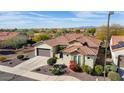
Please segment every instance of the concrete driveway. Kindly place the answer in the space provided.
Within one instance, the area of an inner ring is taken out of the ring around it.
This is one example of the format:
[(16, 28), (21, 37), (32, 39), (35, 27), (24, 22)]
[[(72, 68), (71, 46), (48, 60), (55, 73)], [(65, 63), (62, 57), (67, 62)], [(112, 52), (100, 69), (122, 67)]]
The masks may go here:
[(47, 64), (47, 62), (48, 58), (46, 57), (37, 56), (35, 57), (30, 59), (14, 67), (11, 67), (0, 65), (0, 71), (9, 73), (21, 76), (32, 79), (36, 80), (45, 81), (77, 81), (80, 80), (76, 78), (71, 76), (51, 76), (47, 75), (34, 72), (31, 71), (39, 67)]
[(50, 58), (47, 57), (37, 56), (35, 57), (30, 59), (14, 67), (16, 69), (20, 69), (28, 71), (31, 71), (43, 65), (46, 65), (47, 64), (47, 60)]

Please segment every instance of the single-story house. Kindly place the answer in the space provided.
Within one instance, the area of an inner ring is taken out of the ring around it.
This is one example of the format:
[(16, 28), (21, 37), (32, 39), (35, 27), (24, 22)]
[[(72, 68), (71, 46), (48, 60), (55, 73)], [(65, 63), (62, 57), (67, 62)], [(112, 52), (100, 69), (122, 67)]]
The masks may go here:
[[(85, 36), (84, 36), (81, 34), (72, 33), (70, 34), (66, 34), (56, 38), (44, 41), (45, 42), (39, 43), (39, 44), (35, 46), (35, 55), (37, 56), (41, 56), (50, 57), (57, 56), (58, 58), (62, 58), (64, 62), (68, 63), (69, 62), (71, 61), (69, 60), (73, 60), (78, 63), (77, 64), (81, 65), (85, 64), (91, 66), (93, 69), (96, 60), (99, 49), (99, 48), (101, 41), (93, 37)], [(58, 47), (59, 47), (62, 46), (62, 50), (58, 49)]]
[(112, 36), (110, 42), (110, 48), (113, 62), (115, 65), (122, 69), (124, 69), (124, 36)]

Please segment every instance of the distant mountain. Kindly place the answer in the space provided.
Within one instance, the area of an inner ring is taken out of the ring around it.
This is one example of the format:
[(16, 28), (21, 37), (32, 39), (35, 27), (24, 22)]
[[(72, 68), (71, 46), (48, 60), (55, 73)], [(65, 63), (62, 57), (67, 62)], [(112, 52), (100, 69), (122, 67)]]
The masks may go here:
[(79, 27), (82, 28), (96, 28), (96, 26), (81, 26), (83, 27)]

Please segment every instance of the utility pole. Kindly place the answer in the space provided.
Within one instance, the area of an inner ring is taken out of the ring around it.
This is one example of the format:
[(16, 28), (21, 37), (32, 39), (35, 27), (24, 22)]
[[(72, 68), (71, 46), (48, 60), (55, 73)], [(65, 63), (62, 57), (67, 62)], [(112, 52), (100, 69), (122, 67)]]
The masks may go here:
[(106, 62), (107, 56), (107, 51), (109, 44), (109, 37), (110, 37), (109, 33), (110, 21), (110, 16), (115, 13), (113, 11), (109, 11), (108, 15), (107, 28), (106, 36), (105, 45), (105, 56), (104, 69), (104, 81), (106, 77), (106, 68), (105, 70), (106, 66)]

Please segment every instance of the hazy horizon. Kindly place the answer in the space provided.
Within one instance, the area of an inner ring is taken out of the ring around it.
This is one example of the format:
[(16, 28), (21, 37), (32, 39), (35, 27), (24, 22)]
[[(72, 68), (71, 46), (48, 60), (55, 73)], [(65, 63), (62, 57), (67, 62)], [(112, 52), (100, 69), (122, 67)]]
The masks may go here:
[[(102, 25), (106, 25), (107, 23), (107, 16), (108, 12), (104, 11), (71, 11), (7, 11), (9, 12), (5, 11), (7, 12), (0, 12), (0, 28), (3, 29), (11, 29), (16, 28), (21, 29), (42, 28), (71, 28), (92, 26), (97, 27)], [(117, 24), (124, 25), (124, 20), (123, 22), (124, 16), (124, 12), (118, 12), (116, 11), (111, 17), (110, 23), (113, 24)]]

